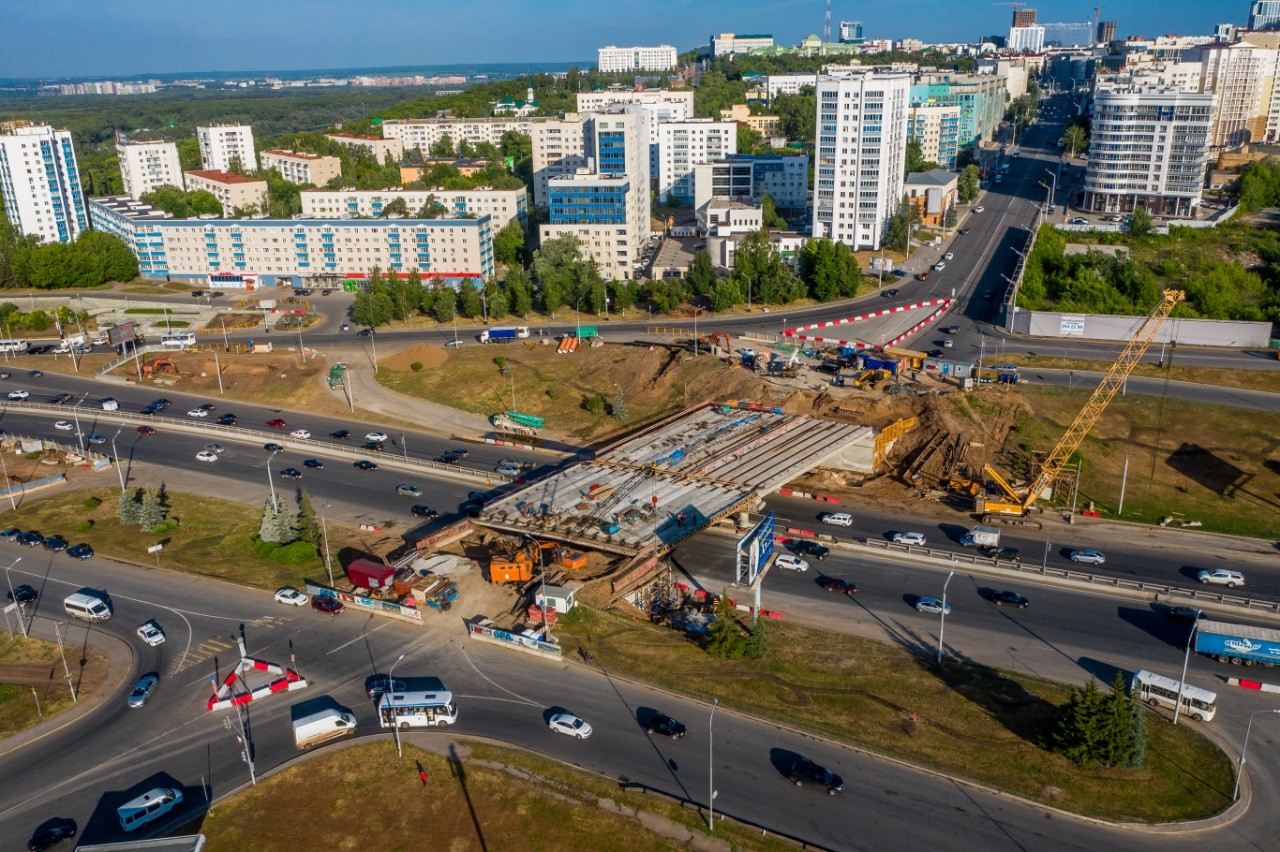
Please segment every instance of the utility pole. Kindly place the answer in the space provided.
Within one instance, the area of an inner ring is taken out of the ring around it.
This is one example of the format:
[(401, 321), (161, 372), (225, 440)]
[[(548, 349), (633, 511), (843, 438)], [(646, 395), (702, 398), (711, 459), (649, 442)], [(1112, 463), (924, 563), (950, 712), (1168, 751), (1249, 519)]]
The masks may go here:
[(217, 375), (220, 395), (225, 395), (224, 392), (223, 382), (220, 369), (220, 364), (216, 348), (214, 352), (215, 356), (215, 371)]
[(1082, 474), (1082, 458), (1077, 458), (1077, 472), (1073, 489), (1073, 499), (1071, 513), (1074, 518), (1077, 508), (1077, 503), (1080, 478)]
[[(330, 586), (332, 587), (334, 583), (327, 532), (327, 524), (324, 510), (322, 510), (321, 515), (322, 524), (323, 540), (325, 551), (325, 560)], [(330, 505), (326, 504), (325, 509)]]
[(242, 747), (242, 760), (248, 765), (252, 785), (256, 786), (256, 774), (249, 744), (243, 728), (243, 721), (239, 705), (236, 705), (237, 715), (240, 719), (240, 724), (233, 723), (228, 716), (224, 717), (224, 728), (232, 732), (238, 742)]
[(1122, 475), (1122, 480), (1118, 507), (1117, 512), (1117, 517), (1123, 518), (1123, 508), (1127, 478), (1127, 474), (1129, 463), (1129, 453), (1127, 449)]
[(55, 634), (61, 657), (64, 668), (65, 678), (67, 679), (70, 693), (74, 703), (78, 703), (78, 697), (74, 682), (67, 663), (64, 644), (60, 634), (59, 624), (55, 620), (54, 624)]

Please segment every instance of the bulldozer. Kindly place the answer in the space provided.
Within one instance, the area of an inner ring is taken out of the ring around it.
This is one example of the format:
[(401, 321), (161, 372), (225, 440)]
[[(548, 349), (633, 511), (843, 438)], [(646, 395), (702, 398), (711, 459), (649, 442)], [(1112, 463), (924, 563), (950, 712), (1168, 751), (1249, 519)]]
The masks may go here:
[(147, 377), (151, 377), (167, 373), (176, 376), (181, 376), (180, 372), (174, 360), (170, 357), (166, 356), (162, 356), (151, 360), (142, 366), (143, 375)]

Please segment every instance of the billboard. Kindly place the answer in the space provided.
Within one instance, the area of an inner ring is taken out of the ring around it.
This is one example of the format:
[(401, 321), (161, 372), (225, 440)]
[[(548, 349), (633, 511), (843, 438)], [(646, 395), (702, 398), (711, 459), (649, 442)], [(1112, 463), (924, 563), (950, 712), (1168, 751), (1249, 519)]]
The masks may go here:
[(1060, 320), (1060, 336), (1083, 336), (1085, 331), (1085, 316), (1079, 316), (1063, 315)]
[(736, 544), (736, 583), (741, 584), (745, 581), (749, 585), (753, 585), (773, 554), (775, 513), (771, 511)]
[(127, 321), (107, 330), (109, 344), (114, 347), (120, 347), (127, 343), (132, 343), (136, 338), (134, 321)]

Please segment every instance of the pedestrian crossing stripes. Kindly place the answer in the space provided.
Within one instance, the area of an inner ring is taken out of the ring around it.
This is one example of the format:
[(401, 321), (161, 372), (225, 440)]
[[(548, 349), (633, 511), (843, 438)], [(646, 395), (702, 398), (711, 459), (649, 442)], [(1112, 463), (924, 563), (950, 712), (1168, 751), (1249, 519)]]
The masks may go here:
[[(227, 635), (207, 638), (191, 647), (182, 658), (181, 663), (173, 672), (176, 674), (201, 664), (216, 656), (222, 656), (228, 660), (234, 657), (238, 659), (238, 650), (234, 637)], [(253, 619), (245, 622), (246, 628), (256, 628), (260, 631), (274, 629), (285, 625), (292, 621), (292, 618), (269, 615)], [(233, 652), (229, 657), (226, 652)]]

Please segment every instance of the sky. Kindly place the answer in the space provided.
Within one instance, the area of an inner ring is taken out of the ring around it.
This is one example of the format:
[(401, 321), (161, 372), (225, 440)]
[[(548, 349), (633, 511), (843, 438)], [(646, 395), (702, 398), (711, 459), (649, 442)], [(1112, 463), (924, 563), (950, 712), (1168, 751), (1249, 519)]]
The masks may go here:
[[(598, 46), (673, 43), (682, 51), (707, 42), (712, 32), (771, 33), (780, 44), (794, 44), (808, 34), (821, 32), (826, 0), (417, 0), (42, 0), (38, 3), (0, 0), (0, 78), (29, 77), (126, 76), (187, 71), (283, 70), (434, 65), (460, 63), (594, 61)], [(832, 0), (833, 33), (842, 19), (862, 20), (867, 38), (919, 38), (927, 42), (974, 41), (980, 36), (1008, 31), (1012, 6), (975, 0)], [(1217, 22), (1245, 23), (1249, 0), (1106, 0), (1101, 18), (1118, 22), (1117, 35), (1208, 34)], [(1094, 2), (1043, 0), (1034, 4), (1040, 21), (1091, 21)]]

